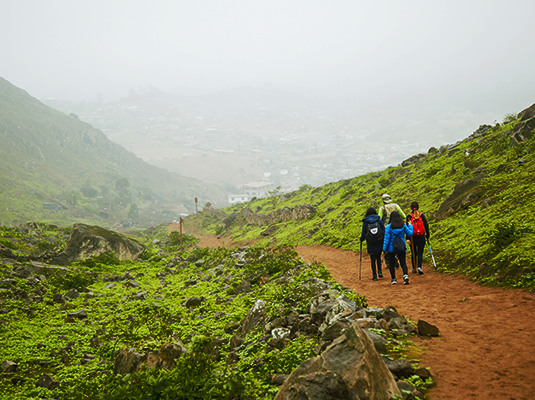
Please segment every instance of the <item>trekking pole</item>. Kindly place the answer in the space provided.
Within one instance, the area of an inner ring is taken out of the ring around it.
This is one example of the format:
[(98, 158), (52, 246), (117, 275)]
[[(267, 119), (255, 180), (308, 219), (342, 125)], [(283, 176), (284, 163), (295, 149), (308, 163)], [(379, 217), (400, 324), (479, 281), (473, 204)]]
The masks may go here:
[(413, 239), (412, 237), (410, 241), (411, 249), (411, 256), (412, 268), (412, 272), (416, 272), (415, 265), (416, 264), (415, 260), (414, 243)]
[(359, 272), (359, 282), (361, 279), (361, 274), (362, 258), (362, 240), (360, 243), (360, 255)]
[(434, 265), (434, 269), (437, 270), (436, 262), (435, 261), (432, 250), (429, 239), (427, 239), (428, 245), (432, 259)]

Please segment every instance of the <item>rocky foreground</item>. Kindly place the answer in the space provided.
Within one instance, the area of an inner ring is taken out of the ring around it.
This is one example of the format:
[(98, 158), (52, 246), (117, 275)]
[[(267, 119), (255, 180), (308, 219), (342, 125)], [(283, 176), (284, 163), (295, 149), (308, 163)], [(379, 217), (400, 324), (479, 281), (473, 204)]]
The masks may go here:
[[(370, 308), (362, 297), (331, 280), (323, 264), (303, 262), (292, 249), (256, 247), (233, 249), (215, 249), (195, 248), (178, 252), (165, 236), (144, 238), (147, 244), (122, 245), (121, 249), (144, 247), (139, 259), (131, 260), (108, 241), (116, 239), (116, 234), (104, 235), (97, 229), (75, 227), (67, 238), (61, 229), (48, 226), (46, 232), (36, 224), (31, 230), (26, 227), (2, 230), (0, 285), (0, 328), (6, 344), (0, 352), (2, 364), (2, 398), (78, 398), (84, 394), (92, 398), (145, 398), (151, 394), (173, 398), (273, 398), (281, 399), (376, 398), (424, 398), (422, 392), (432, 381), (428, 370), (410, 363), (398, 353), (412, 335), (438, 335), (438, 329), (424, 321), (414, 324), (398, 313), (394, 307)], [(48, 237), (54, 237), (57, 241), (54, 248), (39, 254), (34, 249)], [(68, 256), (75, 240), (82, 256)], [(66, 261), (62, 267), (49, 262), (59, 257)], [(34, 237), (38, 242), (30, 247), (27, 237)], [(131, 240), (121, 236), (121, 244)]]

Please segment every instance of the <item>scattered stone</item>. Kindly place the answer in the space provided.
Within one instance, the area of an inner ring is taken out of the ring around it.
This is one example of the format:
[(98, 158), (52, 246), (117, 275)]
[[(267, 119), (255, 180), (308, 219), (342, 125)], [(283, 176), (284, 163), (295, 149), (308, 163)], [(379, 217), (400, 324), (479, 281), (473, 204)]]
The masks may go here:
[(418, 320), (418, 324), (417, 329), (418, 327), (418, 333), (423, 336), (439, 336), (439, 328), (423, 320)]
[(56, 380), (50, 375), (45, 373), (40, 377), (36, 384), (36, 387), (42, 387), (51, 390), (53, 390), (60, 386), (60, 382)]
[(87, 318), (87, 314), (85, 310), (79, 310), (68, 314), (68, 317), (80, 319), (84, 319)]
[(3, 373), (9, 373), (16, 372), (18, 365), (18, 364), (7, 360), (3, 362), (2, 363), (1, 368)]

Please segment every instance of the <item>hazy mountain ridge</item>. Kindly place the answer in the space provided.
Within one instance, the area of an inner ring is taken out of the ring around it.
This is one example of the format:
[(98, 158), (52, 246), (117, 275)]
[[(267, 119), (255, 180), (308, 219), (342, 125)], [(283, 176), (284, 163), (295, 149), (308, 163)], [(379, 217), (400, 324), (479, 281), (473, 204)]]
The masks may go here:
[[(71, 205), (75, 205), (74, 197), (86, 203), (85, 212), (71, 216), (99, 219), (100, 211), (105, 208), (112, 224), (118, 219), (125, 219), (129, 204), (135, 203), (143, 214), (143, 208), (162, 211), (177, 209), (183, 202), (190, 210), (194, 210), (193, 198), (197, 196), (204, 201), (212, 200), (219, 196), (224, 196), (224, 192), (217, 187), (204, 184), (195, 179), (184, 177), (145, 163), (123, 147), (110, 141), (101, 131), (80, 120), (74, 114), (66, 115), (45, 105), (5, 80), (0, 78), (0, 133), (2, 141), (0, 170), (2, 174), (0, 185), (4, 207), (0, 212), (0, 221), (9, 222), (13, 219), (57, 218), (61, 218), (57, 215), (49, 215), (41, 210), (43, 200), (52, 201), (63, 199), (63, 219), (74, 210), (68, 210), (69, 194), (71, 195)], [(121, 178), (127, 180), (120, 201), (116, 185)], [(92, 189), (85, 192), (94, 200), (82, 199), (80, 192), (81, 188)], [(152, 215), (157, 221), (162, 215)], [(110, 217), (114, 212), (113, 207), (117, 213), (116, 217)], [(159, 204), (154, 203), (156, 198), (161, 199)], [(15, 199), (18, 205), (12, 204)]]

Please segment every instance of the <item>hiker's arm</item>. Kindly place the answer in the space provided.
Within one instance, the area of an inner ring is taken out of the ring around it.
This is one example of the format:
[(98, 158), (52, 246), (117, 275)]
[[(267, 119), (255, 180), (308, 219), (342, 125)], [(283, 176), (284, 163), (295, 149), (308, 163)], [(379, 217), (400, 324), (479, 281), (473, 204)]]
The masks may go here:
[(401, 209), (397, 203), (396, 205), (396, 209), (399, 213), (403, 220), (406, 220), (406, 215)]
[(383, 218), (383, 214), (384, 208), (382, 205), (379, 209), (378, 215), (381, 219), (382, 220)]
[(424, 214), (421, 214), (422, 219), (424, 226), (426, 234), (426, 239), (429, 240), (430, 236), (430, 234), (428, 222)]
[(405, 225), (406, 235), (408, 237), (412, 237), (413, 233), (413, 225), (409, 224), (407, 225)]
[(390, 239), (390, 229), (387, 227), (385, 230), (385, 232), (383, 242), (383, 250), (384, 252), (388, 252), (388, 247)]
[(363, 222), (361, 235), (360, 238), (360, 242), (363, 242), (365, 240), (367, 224), (366, 222)]

